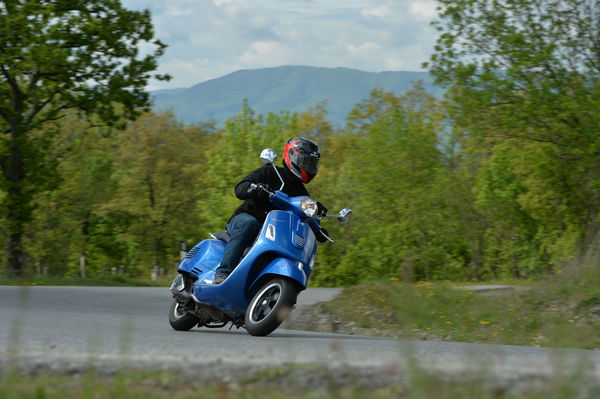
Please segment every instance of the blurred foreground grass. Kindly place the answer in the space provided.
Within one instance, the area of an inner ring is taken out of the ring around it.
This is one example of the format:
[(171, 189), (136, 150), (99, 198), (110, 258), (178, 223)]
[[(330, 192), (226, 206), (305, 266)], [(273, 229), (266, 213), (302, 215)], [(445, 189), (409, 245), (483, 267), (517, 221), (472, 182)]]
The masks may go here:
[(337, 298), (323, 306), (324, 310), (346, 326), (354, 326), (358, 333), (420, 339), (485, 343), (592, 349), (600, 349), (600, 272), (594, 266), (555, 275), (545, 279), (516, 284), (512, 290), (504, 291), (476, 292), (460, 289), (449, 283), (432, 283), (426, 282), (409, 284), (393, 281), (372, 283), (346, 288)]
[[(111, 377), (102, 377), (90, 373), (82, 375), (62, 376), (21, 376), (11, 375), (0, 378), (0, 399), (53, 399), (74, 398), (97, 399), (161, 399), (165, 398), (174, 399), (293, 399), (347, 398), (352, 399), (385, 399), (389, 398), (410, 399), (543, 399), (570, 399), (574, 397), (584, 397), (574, 381), (551, 385), (535, 392), (508, 393), (504, 390), (490, 389), (484, 383), (472, 382), (449, 382), (416, 373), (410, 376), (407, 384), (375, 389), (359, 389), (334, 385), (324, 386), (299, 387), (293, 380), (287, 380), (279, 370), (273, 373), (263, 372), (254, 379), (248, 379), (235, 382), (218, 382), (206, 384), (167, 372), (133, 372)], [(280, 376), (279, 380), (275, 381), (272, 376)]]

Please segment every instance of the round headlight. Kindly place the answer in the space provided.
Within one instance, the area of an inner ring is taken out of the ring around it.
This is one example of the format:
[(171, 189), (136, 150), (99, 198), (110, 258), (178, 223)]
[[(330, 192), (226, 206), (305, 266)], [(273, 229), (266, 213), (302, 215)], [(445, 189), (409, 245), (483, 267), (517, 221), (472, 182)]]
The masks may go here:
[(318, 209), (316, 200), (306, 196), (301, 199), (301, 201), (300, 206), (302, 211), (309, 217), (314, 217), (316, 214)]

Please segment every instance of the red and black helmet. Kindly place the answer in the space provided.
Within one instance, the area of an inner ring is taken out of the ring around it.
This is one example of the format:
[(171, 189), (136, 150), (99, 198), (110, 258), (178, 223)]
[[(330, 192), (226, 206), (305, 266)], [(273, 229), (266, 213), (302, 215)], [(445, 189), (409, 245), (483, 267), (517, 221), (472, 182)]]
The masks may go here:
[(284, 145), (283, 156), (282, 155), (284, 165), (295, 175), (305, 183), (309, 183), (316, 175), (318, 171), (318, 167), (320, 158), (320, 154), (318, 145), (307, 139), (302, 137), (288, 140), (286, 144)]

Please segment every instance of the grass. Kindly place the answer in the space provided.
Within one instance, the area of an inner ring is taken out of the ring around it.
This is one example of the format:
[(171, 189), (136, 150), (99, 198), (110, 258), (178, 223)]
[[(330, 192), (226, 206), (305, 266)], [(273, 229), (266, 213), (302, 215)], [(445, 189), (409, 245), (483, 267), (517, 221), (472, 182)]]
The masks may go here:
[(310, 385), (300, 386), (282, 371), (278, 369), (275, 373), (280, 379), (259, 376), (251, 382), (240, 381), (205, 383), (192, 378), (166, 372), (132, 372), (109, 377), (98, 376), (92, 373), (68, 376), (23, 376), (11, 375), (0, 378), (0, 399), (52, 399), (75, 398), (98, 399), (188, 399), (317, 399), (321, 398), (376, 399), (398, 398), (403, 399), (509, 399), (517, 398), (528, 399), (571, 399), (577, 390), (574, 384), (570, 383), (539, 392), (521, 393), (509, 393), (499, 390), (491, 390), (482, 383), (447, 382), (430, 376), (412, 373), (407, 384), (381, 388), (361, 389), (353, 389), (332, 385)]
[(600, 349), (600, 273), (593, 268), (516, 285), (515, 290), (480, 293), (467, 290), (459, 290), (449, 283), (425, 283), (407, 284), (396, 281), (371, 283), (347, 288), (334, 300), (324, 305), (324, 310), (346, 326), (354, 326), (356, 332), (405, 338), (484, 343), (591, 349)]
[[(167, 398), (233, 398), (233, 388), (223, 384), (216, 384), (212, 386), (203, 386), (193, 381), (184, 383), (174, 375), (163, 373), (137, 373), (113, 377), (102, 377), (92, 374), (68, 376), (43, 376), (31, 377), (7, 376), (0, 380), (0, 399), (53, 399), (72, 398), (109, 399), (123, 398), (140, 399)], [(202, 395), (197, 394), (202, 391)]]

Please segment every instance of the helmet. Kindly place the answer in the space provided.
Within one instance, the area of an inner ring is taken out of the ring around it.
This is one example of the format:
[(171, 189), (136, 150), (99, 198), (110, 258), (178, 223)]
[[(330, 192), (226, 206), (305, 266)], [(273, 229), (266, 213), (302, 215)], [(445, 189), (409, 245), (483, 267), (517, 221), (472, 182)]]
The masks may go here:
[(291, 172), (305, 183), (309, 183), (316, 175), (318, 171), (318, 167), (320, 156), (319, 148), (317, 144), (305, 138), (301, 137), (288, 140), (284, 146), (283, 155), (283, 163)]

